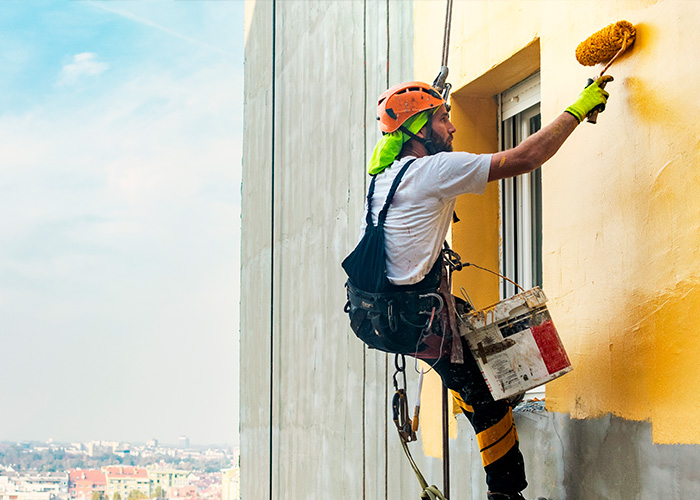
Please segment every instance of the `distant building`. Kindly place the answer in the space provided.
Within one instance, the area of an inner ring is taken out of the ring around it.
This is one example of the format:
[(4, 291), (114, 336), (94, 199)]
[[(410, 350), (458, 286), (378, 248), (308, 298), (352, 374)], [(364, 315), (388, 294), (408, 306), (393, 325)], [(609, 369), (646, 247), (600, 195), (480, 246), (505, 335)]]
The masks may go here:
[(190, 447), (190, 438), (184, 435), (181, 435), (178, 440), (179, 446), (181, 448), (185, 449), (189, 449)]
[(68, 500), (68, 477), (66, 473), (46, 473), (40, 474), (32, 473), (30, 474), (18, 474), (4, 475), (0, 476), (0, 500)]
[(186, 486), (188, 483), (188, 471), (172, 469), (152, 469), (148, 468), (148, 476), (150, 484), (150, 492), (155, 493), (157, 487), (161, 486), (163, 493), (168, 492), (170, 488), (176, 488)]
[(150, 497), (151, 493), (148, 472), (145, 468), (126, 466), (109, 466), (102, 469), (106, 478), (106, 495), (112, 500), (115, 493), (119, 493), (122, 500), (127, 500), (130, 492), (137, 490), (141, 492), (145, 497)]
[(97, 491), (104, 494), (106, 490), (106, 478), (104, 473), (100, 470), (93, 470), (71, 469), (68, 476), (68, 490), (70, 499), (92, 499), (93, 492)]
[(226, 469), (222, 469), (221, 486), (221, 500), (240, 500), (240, 470), (238, 466)]
[(177, 499), (188, 500), (193, 499), (197, 497), (197, 490), (195, 486), (191, 485), (186, 485), (188, 486), (172, 487), (167, 489), (167, 499)]
[(88, 456), (92, 457), (104, 455), (112, 452), (112, 447), (101, 443), (102, 442), (94, 441), (87, 444), (86, 447)]

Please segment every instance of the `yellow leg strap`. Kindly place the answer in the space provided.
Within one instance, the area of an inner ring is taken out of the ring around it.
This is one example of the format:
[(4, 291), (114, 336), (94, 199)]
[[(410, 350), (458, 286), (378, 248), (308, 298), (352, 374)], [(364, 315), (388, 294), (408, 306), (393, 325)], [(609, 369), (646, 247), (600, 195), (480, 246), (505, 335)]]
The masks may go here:
[(509, 409), (508, 413), (496, 424), (477, 434), (477, 440), (481, 453), (483, 465), (486, 466), (503, 457), (515, 444), (518, 440), (517, 433), (514, 424), (512, 410)]
[(461, 397), (458, 392), (451, 390), (453, 398), (453, 407), (454, 409), (453, 413), (458, 414), (462, 412), (462, 411), (466, 411), (473, 414), (473, 407), (465, 403)]

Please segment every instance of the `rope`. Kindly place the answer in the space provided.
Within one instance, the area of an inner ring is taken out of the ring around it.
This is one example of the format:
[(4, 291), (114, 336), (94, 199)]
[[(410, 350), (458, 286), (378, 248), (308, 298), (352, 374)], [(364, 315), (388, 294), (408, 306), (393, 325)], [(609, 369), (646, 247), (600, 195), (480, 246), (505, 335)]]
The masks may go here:
[[(447, 500), (441, 491), (434, 485), (429, 485), (420, 471), (408, 448), (407, 439), (411, 440), (415, 440), (415, 430), (412, 429), (410, 418), (404, 415), (407, 411), (408, 404), (405, 395), (405, 360), (401, 368), (398, 363), (398, 354), (395, 359), (396, 371), (394, 375), (394, 384), (398, 398), (395, 395), (394, 407), (395, 417), (394, 417), (402, 447), (409, 462), (419, 482), (422, 489), (419, 497), (423, 500)], [(440, 80), (440, 76), (444, 74), (441, 87), (445, 84), (444, 80), (447, 75), (447, 65), (449, 53), (449, 45), (451, 29), (452, 8), (453, 0), (447, 0), (445, 23), (443, 38), (443, 45), (441, 65), (443, 69), (436, 79), (436, 83)], [(403, 371), (404, 381), (404, 389), (400, 390), (397, 384), (396, 375)], [(411, 432), (406, 432), (405, 425), (409, 426)], [(447, 465), (443, 459), (443, 466)], [(433, 319), (431, 315), (431, 324)], [(402, 410), (405, 406), (406, 410)]]
[[(405, 356), (396, 354), (394, 362), (396, 370), (393, 376), (393, 381), (396, 392), (392, 402), (393, 418), (402, 447), (415, 474), (419, 482), (422, 489), (420, 498), (424, 500), (447, 500), (446, 498), (435, 485), (429, 485), (420, 471), (409, 450), (407, 443), (416, 440), (416, 429), (413, 428), (412, 422), (408, 414), (408, 401), (406, 395), (406, 385)], [(403, 382), (403, 387), (399, 388), (401, 379)]]
[(420, 498), (426, 500), (447, 500), (439, 489), (434, 485), (429, 485), (420, 471), (411, 454), (406, 441), (400, 436), (401, 443), (402, 447), (421, 486), (422, 490), (420, 494)]
[(449, 51), (449, 45), (451, 29), (452, 8), (453, 0), (447, 0), (446, 13), (444, 32), (443, 39), (443, 45), (441, 65), (443, 66), (447, 66)]
[(509, 282), (514, 285), (518, 288), (524, 293), (525, 289), (517, 283), (511, 279), (497, 272), (491, 270), (472, 263), (467, 262), (462, 264), (464, 267), (471, 266), (481, 270), (486, 271), (499, 277)]

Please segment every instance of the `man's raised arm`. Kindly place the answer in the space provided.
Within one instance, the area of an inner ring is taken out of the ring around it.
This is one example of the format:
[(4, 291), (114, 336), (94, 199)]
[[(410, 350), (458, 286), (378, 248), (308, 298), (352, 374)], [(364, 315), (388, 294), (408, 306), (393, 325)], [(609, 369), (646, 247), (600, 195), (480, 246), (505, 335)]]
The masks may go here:
[(493, 154), (488, 181), (493, 181), (529, 172), (539, 167), (555, 154), (580, 122), (594, 109), (604, 109), (609, 94), (598, 85), (603, 82), (612, 81), (612, 76), (606, 75), (597, 80), (582, 91), (575, 103), (570, 106), (552, 122), (541, 130), (530, 136), (514, 148)]

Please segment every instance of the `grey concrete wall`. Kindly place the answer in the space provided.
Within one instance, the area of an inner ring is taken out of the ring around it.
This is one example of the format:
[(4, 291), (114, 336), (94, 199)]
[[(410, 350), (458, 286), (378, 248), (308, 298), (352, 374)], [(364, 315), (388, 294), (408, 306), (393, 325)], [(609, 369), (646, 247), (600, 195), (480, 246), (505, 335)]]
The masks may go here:
[[(353, 498), (379, 499), (415, 496), (418, 485), (401, 451), (387, 404), (393, 392), (389, 385), (391, 363), (385, 355), (369, 351), (353, 336), (343, 312), (345, 276), (339, 264), (356, 243), (366, 188), (365, 162), (378, 136), (375, 115), (376, 98), (389, 85), (413, 78), (413, 2), (399, 1), (284, 1), (249, 2), (246, 53), (241, 310), (241, 431), (242, 498), (248, 499)], [(422, 452), (416, 448), (417, 459), (423, 464)]]
[[(653, 443), (650, 423), (630, 421), (610, 415), (603, 418), (586, 420), (571, 419), (567, 414), (548, 412), (540, 408), (532, 411), (533, 403), (516, 408), (515, 418), (522, 451), (524, 455), (529, 486), (525, 491), (526, 499), (541, 496), (554, 500), (694, 500), (700, 498), (700, 447), (693, 445), (662, 445)], [(451, 467), (451, 500), (486, 500), (485, 476), (482, 468), (475, 436), (465, 418), (460, 416), (458, 420), (458, 438), (450, 443)], [(434, 468), (428, 468), (436, 481), (440, 479), (439, 464)], [(404, 498), (391, 495), (387, 498)], [(415, 495), (406, 498), (419, 498)]]
[(240, 421), (241, 468), (246, 472), (242, 482), (247, 486), (243, 498), (269, 498), (270, 470), (269, 448), (270, 402), (270, 349), (271, 345), (270, 326), (272, 235), (270, 210), (272, 199), (270, 184), (272, 169), (272, 43), (270, 35), (272, 8), (271, 2), (260, 2), (255, 8), (255, 13), (250, 24), (245, 53), (244, 126), (242, 187), (242, 211), (240, 335)]

